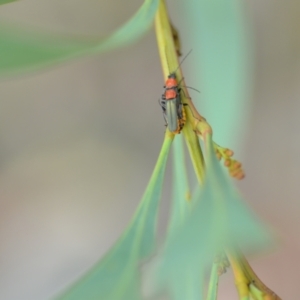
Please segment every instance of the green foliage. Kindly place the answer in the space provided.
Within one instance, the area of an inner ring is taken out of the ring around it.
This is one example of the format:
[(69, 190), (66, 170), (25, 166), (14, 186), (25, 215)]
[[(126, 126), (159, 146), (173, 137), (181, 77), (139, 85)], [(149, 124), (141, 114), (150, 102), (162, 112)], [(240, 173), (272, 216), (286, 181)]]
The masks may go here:
[(17, 1), (18, 0), (0, 0), (0, 5), (9, 3)]
[(218, 267), (218, 263), (216, 262), (215, 261), (212, 265), (211, 275), (210, 277), (208, 289), (207, 296), (206, 300), (215, 300), (217, 299), (218, 285), (219, 280)]
[(186, 202), (190, 200), (190, 190), (188, 182), (187, 172), (186, 168), (183, 141), (182, 135), (178, 135), (174, 140), (173, 145), (173, 179), (172, 208), (168, 230), (169, 236), (175, 231), (177, 226), (183, 222), (190, 208), (190, 204)]
[[(216, 254), (227, 249), (234, 249), (238, 246), (248, 251), (255, 251), (270, 245), (271, 240), (270, 235), (264, 226), (245, 205), (243, 201), (223, 171), (215, 155), (213, 148), (212, 140), (207, 141), (207, 152), (205, 157), (207, 162), (206, 178), (203, 187), (199, 187), (192, 199), (192, 203), (187, 203), (184, 198), (181, 201), (191, 206), (183, 221), (178, 222), (177, 226), (173, 225), (163, 250), (160, 256), (159, 261), (155, 267), (153, 278), (158, 289), (167, 286), (172, 298), (176, 300), (183, 299), (184, 295), (188, 295), (187, 299), (191, 300), (202, 299), (201, 283), (208, 268), (212, 263)], [(181, 205), (176, 200), (175, 205)]]
[(251, 29), (247, 21), (247, 16), (243, 1), (228, 1), (218, 0), (212, 1), (201, 0), (197, 1), (186, 1), (181, 4), (183, 14), (187, 16), (186, 21), (186, 27), (193, 30), (194, 34), (187, 35), (189, 48), (193, 47), (193, 52), (201, 54), (193, 59), (193, 67), (191, 70), (191, 77), (195, 78), (193, 85), (201, 90), (201, 97), (197, 97), (196, 105), (199, 104), (200, 112), (204, 114), (208, 119), (210, 123), (215, 130), (214, 136), (217, 142), (224, 145), (229, 145), (234, 149), (240, 148), (240, 139), (247, 125), (251, 102), (249, 101), (251, 96), (252, 84), (251, 72), (254, 64), (253, 60), (253, 46), (251, 33)]
[(155, 234), (158, 206), (161, 194), (165, 168), (170, 147), (172, 140), (171, 138), (166, 138), (152, 176), (141, 202), (131, 222), (126, 230), (116, 244), (102, 260), (95, 265), (93, 269), (73, 286), (64, 294), (56, 299), (65, 300), (79, 300), (83, 299), (88, 300), (100, 299), (111, 300), (116, 300), (131, 299), (129, 300), (141, 299), (140, 294), (139, 264), (140, 260), (149, 256), (154, 249), (155, 245)]
[[(208, 130), (204, 133), (186, 125), (182, 132), (186, 136), (193, 136), (190, 142), (194, 151), (194, 161), (204, 166), (201, 149), (195, 132), (204, 138), (206, 150), (205, 161), (205, 180), (203, 186), (198, 185), (190, 200), (190, 192), (185, 164), (185, 156), (181, 136), (177, 135), (174, 144), (174, 176), (172, 212), (165, 244), (150, 268), (150, 277), (154, 284), (156, 290), (167, 290), (173, 300), (192, 299), (203, 299), (206, 292), (204, 282), (207, 269), (213, 264), (211, 280), (206, 300), (215, 300), (217, 295), (217, 264), (213, 263), (215, 256), (222, 251), (242, 249), (248, 252), (256, 251), (270, 244), (270, 235), (263, 225), (247, 207), (224, 172), (215, 155), (212, 138)], [(155, 247), (157, 214), (167, 159), (174, 136), (167, 131), (163, 146), (152, 176), (139, 206), (130, 224), (112, 249), (82, 278), (56, 299), (61, 300), (92, 300), (96, 299), (115, 300), (141, 300), (139, 268), (141, 261), (153, 253)], [(34, 70), (86, 54), (100, 53), (131, 43), (146, 32), (152, 23), (160, 0), (146, 0), (138, 12), (125, 24), (108, 37), (101, 39), (86, 39), (29, 31), (0, 24), (0, 75), (16, 73)], [(244, 53), (244, 41), (238, 26), (240, 19), (233, 1), (229, 6), (220, 0), (217, 4), (200, 1), (202, 8), (198, 16), (200, 36), (199, 42), (204, 45), (201, 52), (203, 92), (208, 102), (223, 99), (228, 115), (232, 115), (230, 101), (236, 103), (245, 87), (245, 81), (238, 85), (245, 70), (246, 61)], [(12, 1), (0, 0), (1, 5)], [(252, 290), (258, 294), (256, 287), (252, 285)], [(173, 62), (177, 63), (177, 54)], [(162, 37), (165, 31), (161, 30)], [(223, 95), (227, 95), (225, 101)], [(189, 133), (184, 132), (190, 129)]]
[(43, 67), (49, 66), (76, 57), (86, 54), (99, 53), (111, 50), (115, 48), (130, 44), (146, 32), (150, 27), (153, 21), (158, 4), (158, 0), (146, 0), (137, 13), (126, 23), (112, 34), (106, 38), (100, 39), (84, 39), (80, 37), (72, 37), (31, 31), (13, 27), (0, 23), (0, 75), (34, 70)]

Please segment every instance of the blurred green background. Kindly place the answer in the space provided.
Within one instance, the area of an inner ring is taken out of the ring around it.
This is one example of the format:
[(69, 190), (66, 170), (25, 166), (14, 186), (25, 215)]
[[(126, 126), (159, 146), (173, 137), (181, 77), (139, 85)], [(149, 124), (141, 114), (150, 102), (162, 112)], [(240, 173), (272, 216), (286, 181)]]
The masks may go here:
[[(0, 225), (0, 300), (35, 300), (48, 299), (86, 270), (107, 251), (124, 229), (140, 199), (152, 172), (164, 136), (164, 121), (157, 100), (162, 92), (163, 81), (154, 32), (152, 31), (134, 45), (102, 55), (84, 58), (45, 70), (0, 81)], [(273, 253), (249, 260), (264, 282), (284, 299), (295, 299), (298, 291), (300, 238), (299, 233), (300, 224), (299, 185), (296, 180), (300, 174), (300, 143), (299, 138), (300, 84), (300, 42), (299, 29), (300, 3), (290, 0), (282, 2), (247, 0), (245, 4), (245, 15), (253, 26), (251, 38), (255, 43), (253, 47), (253, 88), (248, 97), (247, 115), (237, 116), (238, 121), (245, 120), (247, 124), (235, 124), (239, 128), (233, 137), (228, 132), (228, 142), (223, 145), (233, 147), (245, 167), (246, 179), (238, 185), (251, 206), (278, 234), (280, 247)], [(0, 7), (0, 19), (64, 33), (105, 36), (124, 23), (141, 6), (141, 1), (57, 0), (48, 1), (22, 0)], [(202, 57), (193, 42), (197, 34), (189, 29), (188, 14), (180, 0), (169, 1), (171, 16), (182, 37), (183, 54), (194, 49), (183, 65), (187, 85), (201, 90), (201, 78), (195, 77), (194, 62)], [(191, 92), (192, 99), (214, 128), (217, 143), (220, 124), (214, 120), (213, 111), (205, 102), (204, 95)], [(237, 299), (231, 272), (221, 277), (219, 300)], [(163, 203), (160, 230), (166, 222), (168, 205)], [(170, 180), (166, 179), (166, 188), (170, 188)], [(164, 200), (170, 195), (166, 189)]]

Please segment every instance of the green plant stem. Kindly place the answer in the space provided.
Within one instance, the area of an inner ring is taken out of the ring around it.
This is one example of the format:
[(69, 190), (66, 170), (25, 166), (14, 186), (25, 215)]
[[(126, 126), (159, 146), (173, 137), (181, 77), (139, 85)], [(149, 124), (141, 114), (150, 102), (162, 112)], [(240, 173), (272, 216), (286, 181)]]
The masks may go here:
[(255, 273), (248, 262), (244, 256), (240, 251), (235, 250), (231, 250), (229, 251), (231, 252), (226, 254), (229, 255), (228, 259), (230, 260), (231, 266), (233, 263), (236, 267), (236, 270), (233, 272), (237, 275), (236, 278), (240, 278), (242, 274), (245, 279), (245, 283), (247, 283), (248, 287), (251, 285), (257, 287), (255, 288), (262, 292), (263, 296), (262, 300), (281, 300), (281, 298), (277, 295), (263, 283)]
[[(264, 296), (263, 300), (282, 300), (261, 281), (255, 273), (242, 253), (239, 251), (236, 245), (229, 249), (225, 249), (226, 254), (229, 260), (232, 267), (235, 279), (235, 283), (237, 288), (240, 299), (249, 299), (251, 293), (249, 289), (250, 284), (253, 284), (256, 288), (262, 292)], [(214, 151), (214, 146), (211, 133), (208, 132), (203, 136), (206, 150), (209, 155), (213, 155)]]
[(162, 67), (165, 81), (167, 79), (169, 74), (175, 71), (176, 77), (182, 79), (182, 88), (181, 99), (188, 109), (185, 109), (186, 118), (186, 122), (182, 131), (185, 139), (196, 175), (199, 182), (201, 185), (203, 183), (204, 175), (204, 161), (202, 151), (197, 136), (194, 131), (195, 115), (200, 119), (202, 118), (196, 110), (190, 99), (187, 89), (185, 88), (184, 79), (181, 68), (178, 68), (179, 64), (178, 55), (178, 50), (179, 38), (177, 41), (175, 46), (172, 27), (170, 23), (165, 2), (164, 0), (160, 0), (159, 7), (155, 19), (155, 27), (158, 46)]
[(189, 122), (187, 122), (184, 127), (182, 131), (186, 142), (187, 146), (192, 162), (198, 182), (202, 185), (204, 180), (205, 170), (204, 168), (205, 164), (203, 154), (200, 145), (199, 140), (197, 136), (194, 132)]
[(262, 292), (258, 289), (256, 288), (254, 284), (250, 284), (249, 287), (251, 295), (251, 297), (255, 300), (264, 300), (264, 296), (263, 292)]
[(217, 262), (213, 262), (211, 272), (209, 283), (208, 291), (206, 300), (215, 300), (217, 299), (218, 285), (219, 281), (218, 268), (219, 263)]

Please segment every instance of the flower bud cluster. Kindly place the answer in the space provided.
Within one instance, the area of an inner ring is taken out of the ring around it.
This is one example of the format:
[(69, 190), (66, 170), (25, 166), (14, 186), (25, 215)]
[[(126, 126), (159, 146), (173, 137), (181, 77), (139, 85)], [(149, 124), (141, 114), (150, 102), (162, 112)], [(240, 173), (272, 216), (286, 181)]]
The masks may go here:
[(242, 164), (238, 161), (234, 159), (231, 158), (234, 154), (234, 152), (228, 148), (224, 148), (216, 144), (214, 144), (216, 155), (218, 159), (219, 160), (223, 159), (224, 161), (224, 166), (227, 167), (231, 176), (239, 180), (243, 179), (245, 176), (245, 174), (242, 168)]

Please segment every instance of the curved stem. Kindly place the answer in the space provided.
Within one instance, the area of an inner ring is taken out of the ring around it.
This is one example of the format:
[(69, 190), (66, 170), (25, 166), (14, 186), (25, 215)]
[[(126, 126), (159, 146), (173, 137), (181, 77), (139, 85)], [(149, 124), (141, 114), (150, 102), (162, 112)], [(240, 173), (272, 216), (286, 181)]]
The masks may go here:
[(184, 83), (184, 77), (181, 68), (179, 67), (178, 52), (178, 48), (180, 44), (178, 36), (175, 45), (174, 38), (174, 30), (170, 22), (167, 11), (166, 5), (164, 0), (161, 0), (158, 9), (155, 20), (155, 26), (157, 41), (165, 81), (171, 72), (175, 72), (177, 78), (181, 78), (182, 86), (181, 100), (184, 105), (183, 109), (185, 110), (186, 120), (185, 124), (182, 130), (189, 152), (196, 175), (199, 183), (203, 185), (204, 175), (204, 159), (197, 135), (194, 131), (195, 125), (195, 117), (199, 123), (203, 118), (196, 110), (192, 102)]
[[(244, 256), (241, 252), (236, 250), (230, 249), (227, 253), (228, 258), (233, 269), (235, 279), (239, 295), (243, 294), (246, 287), (249, 292), (250, 285), (255, 286), (258, 290), (262, 292), (263, 296), (262, 300), (281, 300), (281, 298), (264, 284), (255, 273)], [(251, 288), (250, 291), (251, 293)]]

